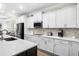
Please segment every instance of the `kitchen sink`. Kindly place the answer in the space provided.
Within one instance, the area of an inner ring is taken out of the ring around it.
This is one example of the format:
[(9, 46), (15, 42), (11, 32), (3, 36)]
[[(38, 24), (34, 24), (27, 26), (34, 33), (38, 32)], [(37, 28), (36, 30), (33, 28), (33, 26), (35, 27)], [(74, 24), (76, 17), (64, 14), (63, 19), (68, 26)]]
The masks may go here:
[(13, 41), (18, 39), (14, 38), (10, 37), (12, 38), (4, 38), (5, 41)]

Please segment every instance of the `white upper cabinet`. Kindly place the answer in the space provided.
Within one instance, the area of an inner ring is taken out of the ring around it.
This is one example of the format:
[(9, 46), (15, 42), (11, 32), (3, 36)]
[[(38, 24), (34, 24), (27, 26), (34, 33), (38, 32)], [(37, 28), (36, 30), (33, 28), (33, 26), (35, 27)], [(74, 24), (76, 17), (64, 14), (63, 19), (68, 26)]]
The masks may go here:
[(64, 14), (65, 16), (64, 11), (63, 9), (59, 9), (61, 10), (57, 10), (56, 15), (56, 27), (59, 28), (63, 28), (64, 26), (64, 25), (65, 19), (64, 21), (65, 17)]
[(24, 23), (25, 16), (21, 16), (17, 18), (16, 23)]
[(27, 18), (25, 21), (26, 27), (27, 28), (34, 28), (33, 23), (34, 25), (34, 23), (37, 19), (37, 18), (36, 14), (33, 14), (28, 17)]
[(64, 7), (55, 11), (51, 11), (43, 14), (43, 28), (76, 28), (77, 24), (77, 7), (78, 6), (74, 5), (69, 7)]
[(49, 18), (48, 22), (49, 28), (55, 28), (56, 26), (55, 20), (55, 16), (56, 12), (54, 11), (49, 13)]
[(77, 26), (79, 29), (79, 2), (77, 5)]
[(26, 21), (27, 25), (27, 28), (35, 28), (33, 26), (34, 18), (35, 17), (31, 16), (27, 18), (27, 23)]
[(53, 11), (49, 12), (48, 12), (44, 14), (43, 15), (43, 28), (54, 28), (55, 26), (55, 12)]
[(76, 10), (77, 12), (77, 7), (76, 6), (72, 6), (70, 7), (66, 7), (58, 10), (56, 14), (56, 27), (59, 28), (76, 28), (76, 20), (77, 16), (76, 18), (77, 15)]
[(26, 19), (24, 21), (24, 27), (25, 29), (28, 28), (28, 18), (26, 16)]
[(38, 14), (34, 13), (32, 18), (34, 22), (37, 22), (38, 18), (37, 20), (37, 15)]
[(42, 20), (42, 12), (37, 12), (33, 14), (34, 16), (34, 22), (41, 22)]
[(44, 15), (43, 13), (43, 28), (48, 28), (49, 27), (48, 23), (49, 25), (49, 13), (45, 13)]
[(42, 20), (42, 12), (39, 12), (35, 15), (37, 15), (37, 21), (41, 22)]
[(33, 16), (29, 17), (28, 16), (28, 20), (27, 18), (29, 25), (28, 23), (28, 28), (35, 28), (33, 26), (34, 22), (43, 22), (43, 28), (74, 28), (79, 27), (79, 16), (78, 18), (79, 10), (78, 12), (79, 8), (79, 4), (77, 5), (67, 6), (57, 10), (49, 11), (45, 13), (42, 13), (41, 11), (33, 13), (32, 12)]
[(73, 6), (69, 8), (68, 8), (66, 12), (68, 13), (70, 13), (66, 15), (66, 19), (64, 20), (66, 20), (67, 28), (76, 28), (77, 15), (77, 6)]
[(26, 24), (27, 28), (34, 28), (33, 24), (34, 26), (34, 22), (41, 22), (42, 21), (42, 17), (41, 12), (36, 12), (38, 13), (34, 13), (28, 17), (27, 16), (27, 20), (25, 20), (25, 22), (27, 25)]

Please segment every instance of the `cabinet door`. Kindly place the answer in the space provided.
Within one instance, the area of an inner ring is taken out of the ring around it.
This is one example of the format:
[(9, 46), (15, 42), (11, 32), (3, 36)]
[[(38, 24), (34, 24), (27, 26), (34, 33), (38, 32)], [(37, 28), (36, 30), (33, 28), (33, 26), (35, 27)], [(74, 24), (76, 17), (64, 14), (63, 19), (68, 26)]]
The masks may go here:
[(58, 11), (57, 9), (56, 16), (56, 27), (59, 28), (63, 28), (64, 26), (64, 24), (65, 20), (64, 22), (65, 17), (64, 14), (65, 16), (64, 11), (63, 9), (59, 9)]
[(77, 14), (76, 16), (77, 12), (76, 14), (77, 9), (76, 6), (72, 6), (70, 7), (66, 7), (61, 9), (57, 11), (56, 16), (56, 26), (62, 28), (72, 28), (76, 27), (76, 18)]
[(46, 51), (53, 53), (54, 44), (53, 39), (47, 38), (45, 38), (45, 40), (47, 43), (46, 44), (46, 48), (45, 46)]
[(42, 13), (41, 12), (37, 12), (33, 14), (34, 16), (34, 22), (41, 22), (42, 20)]
[(48, 23), (49, 25), (49, 13), (45, 13), (44, 15), (43, 13), (43, 28), (48, 28), (49, 27)]
[(53, 11), (49, 12), (48, 12), (44, 14), (43, 15), (43, 28), (55, 28), (55, 12)]
[(27, 21), (28, 19), (28, 28), (33, 28), (34, 17), (32, 16), (33, 17), (28, 17)]
[(54, 49), (55, 49), (54, 52), (56, 55), (64, 56), (68, 56), (68, 47), (66, 45), (58, 44), (60, 45), (56, 45)]
[(30, 25), (29, 22), (30, 22), (29, 17), (25, 17), (24, 24), (24, 30), (30, 27), (28, 26)]
[(55, 16), (56, 12), (54, 11), (50, 12), (49, 13), (49, 18), (48, 22), (49, 28), (55, 28), (56, 27), (55, 23), (56, 25), (55, 20)]
[(77, 5), (77, 26), (79, 29), (79, 2)]
[(25, 23), (24, 27), (25, 29), (29, 28), (30, 23), (29, 25), (29, 23), (30, 21), (28, 16), (24, 21), (24, 25)]
[(26, 16), (21, 16), (17, 18), (16, 23), (24, 23), (25, 17)]
[(36, 13), (37, 17), (37, 21), (41, 22), (42, 20), (42, 14), (43, 13), (40, 12)]
[(53, 47), (54, 43), (53, 45), (53, 39), (41, 37), (41, 39), (39, 41), (39, 48), (46, 51), (53, 53)]
[(39, 48), (43, 50), (47, 50), (45, 48), (47, 43), (48, 42), (44, 41), (44, 39), (40, 37), (38, 47)]
[(34, 19), (33, 17), (34, 22), (37, 22), (38, 20), (37, 14), (35, 12), (33, 15)]
[(64, 41), (56, 40), (55, 42), (54, 53), (57, 55), (64, 56), (68, 56), (69, 54), (68, 55), (69, 51), (69, 47), (68, 42)]
[(66, 23), (65, 23), (67, 28), (76, 28), (77, 15), (77, 6), (76, 5), (71, 7), (70, 7), (65, 10), (65, 19)]
[(39, 42), (39, 38), (40, 37), (36, 36), (31, 37), (33, 38), (33, 42), (37, 44), (38, 46)]
[(25, 21), (25, 28), (29, 28), (30, 26), (30, 18), (28, 16), (27, 19)]
[(79, 56), (79, 43), (73, 42), (71, 47), (70, 54), (72, 56)]

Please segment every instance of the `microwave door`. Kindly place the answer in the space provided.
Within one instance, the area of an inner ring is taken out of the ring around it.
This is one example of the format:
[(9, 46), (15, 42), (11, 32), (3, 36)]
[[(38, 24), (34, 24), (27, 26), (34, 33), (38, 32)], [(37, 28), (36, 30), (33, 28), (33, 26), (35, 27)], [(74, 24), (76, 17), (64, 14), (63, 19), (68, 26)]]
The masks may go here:
[(42, 23), (38, 22), (36, 23), (34, 23), (34, 28), (42, 28)]

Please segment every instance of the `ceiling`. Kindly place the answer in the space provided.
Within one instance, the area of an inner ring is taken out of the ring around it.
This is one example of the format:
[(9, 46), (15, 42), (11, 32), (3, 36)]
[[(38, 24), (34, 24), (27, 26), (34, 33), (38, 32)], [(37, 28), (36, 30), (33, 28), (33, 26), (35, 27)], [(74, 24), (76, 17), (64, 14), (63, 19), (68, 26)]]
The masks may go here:
[(17, 13), (21, 13), (24, 12), (28, 13), (32, 11), (40, 9), (46, 7), (53, 5), (55, 5), (55, 3), (3, 3), (1, 8), (0, 9), (1, 10), (0, 13), (4, 12), (5, 13), (15, 13), (13, 12)]
[(55, 5), (57, 3), (1, 3), (0, 6), (0, 20), (4, 20), (12, 17), (17, 14), (19, 14), (26, 13), (26, 14), (30, 12), (34, 12), (33, 11), (41, 9), (52, 5)]
[(52, 5), (55, 5), (57, 3), (1, 3), (0, 6), (0, 20), (3, 20), (14, 17), (14, 15), (18, 15), (23, 13), (27, 13), (26, 14), (30, 12), (34, 12), (33, 11), (41, 9)]
[(38, 10), (51, 6), (54, 6), (59, 4), (57, 3), (1, 3), (0, 6), (0, 21), (1, 19), (4, 20), (2, 19), (14, 18), (14, 16), (24, 13), (22, 14), (26, 13), (25, 14)]

